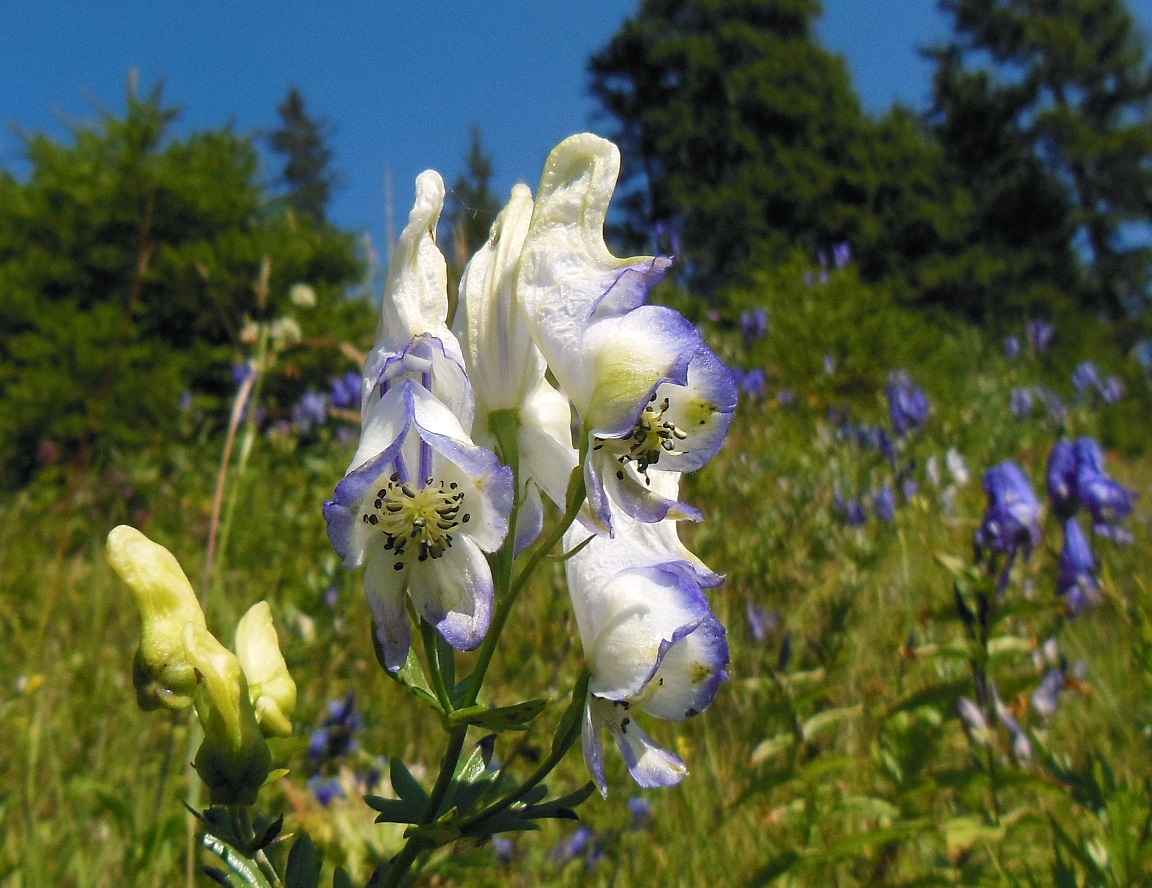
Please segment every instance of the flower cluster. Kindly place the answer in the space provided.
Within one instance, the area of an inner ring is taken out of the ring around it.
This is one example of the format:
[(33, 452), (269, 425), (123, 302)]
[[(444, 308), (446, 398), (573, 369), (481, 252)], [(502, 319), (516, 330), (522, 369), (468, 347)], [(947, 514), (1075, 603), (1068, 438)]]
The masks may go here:
[(265, 738), (291, 735), (291, 717), (296, 701), (296, 687), (281, 655), (268, 604), (260, 601), (247, 612), (236, 627), (235, 654), (226, 648), (207, 630), (205, 618), (191, 584), (171, 553), (133, 528), (122, 524), (108, 533), (107, 559), (133, 594), (142, 618), (141, 642), (134, 661), (133, 676), (139, 706), (146, 711), (157, 708), (180, 709), (194, 703), (206, 735), (193, 764), (209, 788), (213, 804), (251, 804), (271, 771), (271, 755)]
[(455, 317), (449, 317), (445, 261), (434, 241), (445, 190), (439, 174), (425, 171), (416, 182), (416, 201), (389, 268), (377, 337), (362, 377), (362, 434), (351, 465), (324, 509), (330, 540), (348, 568), (365, 567), (365, 587), (385, 665), (395, 674), (409, 661), (411, 637), (408, 607), (457, 651), (475, 650), (486, 638), (499, 594), (489, 556), (524, 553), (545, 535), (548, 500), (571, 517), (564, 544), (577, 552), (567, 561), (569, 587), (591, 679), (585, 713), (584, 752), (597, 783), (606, 792), (599, 729), (613, 733), (635, 778), (645, 787), (675, 784), (686, 773), (682, 761), (653, 744), (631, 720), (632, 707), (662, 718), (683, 719), (707, 707), (726, 672), (727, 640), (702, 591), (720, 581), (678, 542), (675, 521), (702, 517), (678, 498), (679, 474), (700, 468), (719, 451), (735, 408), (737, 393), (731, 376), (691, 323), (670, 308), (645, 304), (649, 292), (672, 263), (664, 257), (616, 258), (603, 242), (603, 225), (619, 169), (619, 153), (613, 144), (586, 133), (566, 139), (549, 155), (537, 195), (519, 184), (462, 276)]

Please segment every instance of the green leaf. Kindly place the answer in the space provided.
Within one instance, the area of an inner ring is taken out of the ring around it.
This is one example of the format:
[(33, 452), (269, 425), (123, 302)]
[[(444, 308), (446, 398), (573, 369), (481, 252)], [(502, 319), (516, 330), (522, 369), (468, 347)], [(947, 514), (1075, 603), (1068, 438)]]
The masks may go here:
[(414, 650), (410, 648), (404, 666), (396, 672), (389, 671), (384, 660), (384, 653), (374, 628), (371, 633), (374, 650), (378, 661), (387, 675), (410, 691), (414, 696), (440, 710), (440, 704), (429, 686), (421, 664)]
[(789, 851), (774, 858), (764, 867), (753, 875), (747, 884), (749, 888), (758, 888), (769, 884), (786, 873), (802, 860), (802, 856), (794, 851)]
[(550, 701), (543, 699), (534, 699), (517, 704), (496, 708), (477, 706), (455, 711), (448, 716), (449, 727), (456, 727), (463, 724), (475, 725), (496, 731), (517, 730), (525, 730), (528, 724), (545, 710)]
[(370, 808), (379, 812), (376, 822), (381, 823), (385, 822), (409, 824), (418, 823), (423, 816), (426, 805), (401, 799), (390, 799), (370, 794), (363, 799)]
[(399, 798), (425, 807), (430, 799), (427, 793), (398, 756), (393, 756), (389, 761), (389, 775), (392, 786)]
[(332, 888), (353, 888), (353, 883), (351, 878), (347, 872), (341, 867), (337, 866), (333, 874)]
[(234, 848), (226, 844), (217, 837), (206, 833), (201, 840), (204, 847), (213, 852), (227, 868), (228, 874), (226, 884), (234, 886), (249, 886), (249, 888), (270, 888), (269, 884), (254, 862), (243, 856)]
[(308, 834), (301, 832), (295, 841), (289, 854), (285, 879), (285, 888), (318, 888), (322, 862), (322, 858), (316, 854), (314, 845)]

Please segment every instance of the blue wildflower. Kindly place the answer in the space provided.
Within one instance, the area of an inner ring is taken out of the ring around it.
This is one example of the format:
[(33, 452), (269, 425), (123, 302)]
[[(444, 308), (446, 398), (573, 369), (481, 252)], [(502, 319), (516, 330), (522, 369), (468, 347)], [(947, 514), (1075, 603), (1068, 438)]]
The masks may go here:
[(320, 727), (313, 731), (309, 739), (308, 756), (315, 761), (322, 762), (351, 752), (358, 748), (353, 734), (360, 728), (362, 721), (355, 709), (355, 692), (349, 692), (343, 699), (330, 701), (327, 714)]
[(361, 387), (362, 383), (361, 376), (356, 371), (350, 371), (344, 375), (331, 380), (329, 395), (332, 405), (337, 408), (342, 409), (358, 408), (361, 400)]
[(566, 839), (562, 841), (549, 852), (548, 857), (549, 861), (557, 866), (562, 867), (589, 851), (594, 838), (594, 832), (588, 827), (582, 824)]
[(896, 434), (901, 437), (911, 430), (920, 428), (927, 419), (930, 407), (927, 397), (921, 388), (914, 384), (906, 371), (898, 370), (891, 373), (885, 391), (888, 401), (890, 418)]
[(1072, 383), (1080, 399), (1085, 399), (1094, 391), (1099, 391), (1101, 380), (1098, 369), (1092, 361), (1085, 361), (1078, 365), (1072, 375)]
[(1019, 420), (1023, 420), (1031, 416), (1034, 406), (1035, 401), (1033, 393), (1031, 389), (1022, 387), (1012, 388), (1011, 394), (1010, 407), (1012, 413)]
[(1062, 423), (1067, 419), (1068, 413), (1067, 409), (1062, 400), (1050, 389), (1044, 386), (1037, 386), (1034, 390), (1035, 395), (1044, 406), (1048, 412), (1050, 417), (1054, 422)]
[(1113, 404), (1120, 400), (1125, 394), (1126, 390), (1122, 380), (1115, 376), (1110, 376), (1101, 383), (1099, 387), (1099, 392), (1103, 401), (1108, 404)]
[(775, 611), (767, 611), (748, 600), (746, 607), (746, 613), (751, 634), (756, 643), (763, 644), (769, 634), (775, 633), (779, 627), (779, 614)]
[(886, 485), (878, 491), (873, 499), (873, 510), (879, 520), (890, 524), (895, 521), (895, 512), (896, 504), (894, 494), (891, 486)]
[(629, 828), (634, 831), (644, 831), (651, 827), (653, 816), (653, 805), (647, 798), (635, 796), (628, 800), (627, 805), (630, 817)]
[(1010, 336), (1005, 339), (1003, 344), (1005, 354), (1010, 360), (1014, 360), (1019, 357), (1022, 349), (1020, 338), (1016, 336)]
[(1050, 718), (1055, 712), (1058, 707), (1060, 697), (1065, 687), (1065, 679), (1064, 674), (1059, 668), (1053, 668), (1048, 670), (1031, 697), (1031, 707), (1045, 718)]
[(1032, 319), (1027, 326), (1027, 335), (1030, 347), (1034, 355), (1038, 355), (1047, 349), (1055, 333), (1055, 327), (1049, 322), (1038, 319)]
[(788, 408), (795, 405), (796, 397), (794, 390), (787, 388), (782, 388), (777, 394), (777, 402), (781, 407)]
[(755, 368), (745, 373), (740, 381), (739, 385), (742, 391), (747, 395), (754, 398), (760, 398), (765, 394), (767, 386), (765, 371), (759, 368)]
[(769, 327), (769, 320), (767, 312), (764, 308), (755, 308), (741, 313), (739, 325), (745, 348), (750, 348), (757, 342), (761, 340), (767, 335)]
[(1076, 518), (1069, 518), (1064, 525), (1064, 543), (1059, 559), (1059, 567), (1058, 594), (1064, 599), (1069, 614), (1076, 614), (1086, 606), (1099, 601), (1099, 594), (1094, 576), (1095, 560), (1088, 540)]
[(1079, 505), (1076, 491), (1077, 459), (1076, 451), (1069, 441), (1061, 439), (1054, 444), (1048, 456), (1046, 475), (1047, 490), (1054, 512), (1059, 519), (1064, 520), (1075, 513)]
[(839, 269), (843, 268), (851, 261), (852, 251), (850, 244), (846, 242), (841, 242), (834, 245), (832, 249), (832, 258), (835, 268)]
[(315, 426), (323, 425), (327, 418), (328, 403), (327, 398), (324, 394), (310, 390), (306, 392), (293, 408), (292, 417), (292, 424), (298, 433), (307, 433)]
[(823, 358), (823, 368), (825, 372), (830, 375), (836, 372), (836, 357), (830, 354), (825, 354)]
[(318, 774), (310, 778), (308, 782), (308, 788), (320, 804), (326, 807), (333, 801), (347, 798), (346, 792), (338, 777), (324, 778)]
[(840, 492), (835, 492), (834, 497), (833, 508), (836, 514), (850, 526), (857, 527), (864, 525), (868, 519), (863, 503), (855, 497), (846, 500)]
[(515, 844), (513, 840), (498, 835), (491, 838), (491, 848), (498, 861), (502, 864), (510, 863), (515, 856), (516, 848)]
[(1012, 554), (1021, 549), (1026, 558), (1040, 541), (1040, 504), (1023, 470), (1012, 461), (1005, 461), (987, 470), (984, 479), (984, 488), (989, 501), (982, 524), (975, 533), (975, 544), (979, 550), (992, 549), (1000, 553)]
[(1095, 524), (1112, 524), (1126, 517), (1132, 510), (1132, 493), (1107, 474), (1104, 467), (1104, 454), (1098, 443), (1089, 437), (1081, 437), (1072, 445), (1076, 458), (1075, 492), (1080, 502), (1091, 514)]

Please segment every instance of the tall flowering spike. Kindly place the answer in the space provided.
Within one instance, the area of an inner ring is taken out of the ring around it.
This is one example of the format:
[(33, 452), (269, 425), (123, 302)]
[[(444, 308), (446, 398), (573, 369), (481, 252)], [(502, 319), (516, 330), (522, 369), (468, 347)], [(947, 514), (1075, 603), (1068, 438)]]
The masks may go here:
[(568, 480), (579, 459), (571, 441), (571, 413), (569, 403), (545, 378), (546, 363), (531, 338), (527, 321), (515, 291), (516, 275), (533, 208), (530, 191), (525, 185), (514, 186), (510, 201), (494, 223), (489, 240), (467, 265), (460, 286), (461, 302), (453, 325), (463, 347), (467, 370), (475, 392), (479, 420), (474, 431), (475, 442), (495, 450), (497, 441), (489, 420), (497, 411), (513, 411), (518, 415), (517, 438), (521, 507), (516, 546), (518, 552), (538, 536), (543, 522), (542, 489), (557, 506), (565, 505)]
[(448, 304), (446, 262), (435, 242), (435, 232), (444, 202), (444, 185), (439, 173), (426, 171), (416, 179), (416, 197), (408, 222), (397, 243), (389, 266), (375, 344), (366, 361), (363, 383), (362, 414), (366, 415), (389, 388), (408, 378), (414, 379), (432, 392), (458, 416), (465, 430), (471, 429), (474, 406), (472, 391), (466, 375), (460, 344), (447, 325)]
[(662, 257), (615, 258), (604, 243), (603, 226), (619, 169), (619, 153), (614, 145), (588, 133), (564, 140), (548, 157), (521, 259), (517, 287), (533, 336), (564, 393), (573, 401), (590, 454), (584, 465), (591, 510), (599, 525), (612, 531), (614, 506), (643, 522), (698, 514), (652, 492), (647, 474), (652, 466), (681, 473), (699, 468), (718, 452), (735, 409), (738, 393), (729, 372), (706, 345), (693, 325), (672, 309), (643, 305), (650, 290), (664, 275), (671, 261)]
[[(721, 681), (726, 678), (729, 653), (726, 632), (713, 615), (702, 587), (718, 579), (695, 560), (659, 560), (682, 550), (670, 522), (659, 532), (651, 525), (621, 517), (615, 538), (596, 536), (566, 563), (569, 589), (591, 679), (582, 734), (584, 757), (602, 794), (607, 795), (601, 732), (607, 730), (616, 742), (635, 781), (646, 788), (678, 784), (688, 772), (682, 759), (657, 745), (632, 719), (636, 710), (667, 720), (681, 720), (698, 714), (710, 704)], [(565, 537), (570, 549), (583, 541), (583, 531), (575, 526)]]
[(221, 645), (217, 639), (203, 627), (190, 623), (185, 626), (183, 634), (184, 648), (202, 684), (203, 694), (197, 698), (197, 713), (206, 734), (193, 762), (197, 772), (209, 789), (213, 805), (252, 804), (271, 770), (271, 755), (251, 702), (247, 680), (237, 657)]
[(190, 705), (197, 689), (196, 669), (185, 652), (183, 642), (184, 626), (191, 624), (206, 630), (205, 619), (194, 590), (176, 559), (166, 548), (152, 541), (134, 527), (119, 525), (110, 532), (107, 539), (106, 555), (109, 562), (131, 591), (140, 612), (142, 624), (141, 643), (134, 660), (133, 677), (139, 707), (147, 711), (161, 707), (180, 709)]
[(367, 414), (360, 444), (347, 474), (324, 509), (330, 540), (350, 570), (366, 564), (365, 589), (376, 620), (378, 636), (390, 671), (402, 669), (410, 646), (410, 628), (404, 603), (408, 591), (417, 610), (456, 650), (473, 650), (483, 639), (490, 623), (494, 582), (484, 553), (494, 552), (504, 540), (513, 498), (512, 472), (500, 464), (493, 453), (472, 443), (456, 416), (424, 387), (410, 378), (389, 389)]
[(261, 601), (251, 607), (241, 619), (236, 629), (235, 650), (248, 684), (250, 699), (264, 736), (286, 737), (292, 734), (291, 718), (296, 704), (297, 688), (287, 668), (272, 621), (271, 609), (267, 602)]
[(982, 525), (976, 530), (975, 541), (978, 548), (1010, 553), (1022, 550), (1026, 558), (1040, 541), (1039, 519), (1041, 510), (1039, 502), (1026, 476), (1016, 463), (1005, 461), (985, 472), (984, 488), (989, 500)]
[(1050, 501), (1057, 519), (1065, 520), (1073, 515), (1080, 506), (1076, 491), (1076, 482), (1078, 458), (1076, 451), (1071, 443), (1065, 439), (1059, 439), (1053, 446), (1048, 457), (1046, 469), (1046, 483)]

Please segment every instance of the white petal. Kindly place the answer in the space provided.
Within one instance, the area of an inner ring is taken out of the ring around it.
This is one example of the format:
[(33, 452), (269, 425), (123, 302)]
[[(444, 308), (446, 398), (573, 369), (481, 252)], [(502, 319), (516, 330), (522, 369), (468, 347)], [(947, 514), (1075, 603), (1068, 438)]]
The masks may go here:
[(448, 550), (439, 558), (413, 563), (410, 570), (410, 583), (412, 599), (417, 610), (456, 650), (473, 650), (480, 645), (490, 625), (493, 599), (493, 584), (490, 567), (482, 552), (467, 536), (457, 536)]
[(410, 646), (411, 630), (405, 606), (405, 591), (408, 579), (408, 569), (395, 569), (398, 560), (390, 553), (378, 548), (369, 560), (365, 572), (365, 593), (374, 617), (376, 636), (385, 655), (385, 660), (388, 670), (394, 672), (402, 668), (406, 660)]

